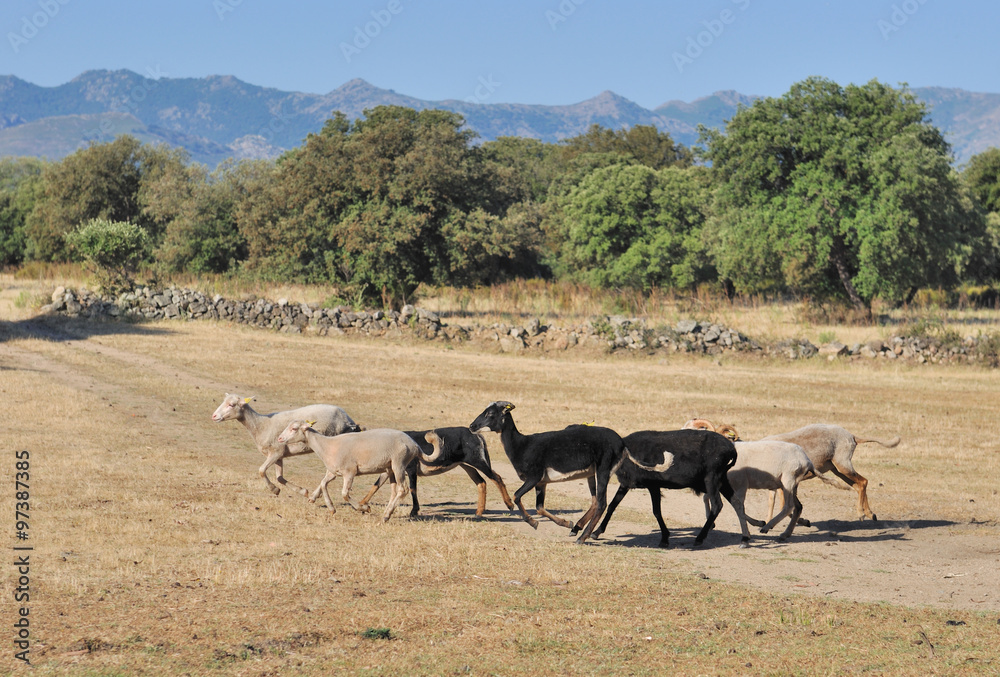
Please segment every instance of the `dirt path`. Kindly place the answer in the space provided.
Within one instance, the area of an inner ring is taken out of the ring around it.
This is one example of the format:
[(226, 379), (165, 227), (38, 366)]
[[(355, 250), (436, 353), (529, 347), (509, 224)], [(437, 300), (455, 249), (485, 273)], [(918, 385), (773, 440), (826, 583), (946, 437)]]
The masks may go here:
[[(877, 522), (829, 520), (822, 516), (841, 513), (846, 501), (851, 506), (855, 493), (840, 492), (813, 481), (800, 487), (800, 495), (813, 527), (797, 526), (788, 542), (779, 544), (773, 532), (763, 536), (751, 526), (752, 548), (740, 549), (739, 523), (731, 507), (726, 503), (715, 528), (701, 548), (692, 549), (693, 538), (704, 522), (703, 501), (688, 491), (663, 491), (662, 511), (671, 533), (671, 548), (662, 551), (665, 560), (693, 574), (781, 593), (796, 593), (866, 602), (885, 602), (899, 605), (1000, 612), (1000, 526), (992, 522), (957, 523), (944, 520), (912, 519), (882, 519)], [(648, 491), (635, 489), (625, 498), (597, 547), (609, 545), (656, 549), (660, 532), (650, 511)], [(502, 519), (514, 530), (528, 537), (565, 541), (572, 539), (568, 531), (545, 519), (535, 531), (516, 515), (497, 511), (498, 497), (491, 486), (489, 495), (490, 519)], [(548, 494), (578, 497), (583, 508), (588, 496), (584, 481), (550, 485)], [(502, 452), (490, 442), (494, 468), (506, 479), (512, 495), (518, 484), (512, 466), (496, 459)], [(747, 500), (749, 513), (762, 518), (766, 509), (765, 492), (750, 492)], [(421, 499), (422, 510), (430, 514), (451, 508)], [(629, 521), (621, 511), (630, 508), (647, 517), (644, 521)], [(533, 492), (526, 497), (525, 506), (533, 513)], [(559, 511), (562, 516), (575, 519), (580, 513)], [(877, 507), (877, 494), (871, 499)]]

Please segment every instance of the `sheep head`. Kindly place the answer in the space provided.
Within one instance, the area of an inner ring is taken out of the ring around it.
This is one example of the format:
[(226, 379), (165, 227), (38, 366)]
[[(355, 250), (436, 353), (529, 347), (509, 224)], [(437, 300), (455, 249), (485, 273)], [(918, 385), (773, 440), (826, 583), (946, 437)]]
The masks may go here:
[(212, 421), (219, 422), (227, 420), (240, 419), (243, 414), (243, 408), (250, 402), (256, 399), (254, 396), (244, 398), (238, 395), (226, 393), (222, 402), (212, 415)]
[(508, 401), (497, 401), (492, 403), (471, 423), (469, 427), (472, 432), (478, 433), (487, 431), (500, 432), (509, 412), (516, 406)]
[(305, 432), (312, 429), (311, 427), (316, 421), (294, 420), (289, 423), (276, 440), (279, 444), (287, 444), (297, 442), (302, 442), (306, 441)]

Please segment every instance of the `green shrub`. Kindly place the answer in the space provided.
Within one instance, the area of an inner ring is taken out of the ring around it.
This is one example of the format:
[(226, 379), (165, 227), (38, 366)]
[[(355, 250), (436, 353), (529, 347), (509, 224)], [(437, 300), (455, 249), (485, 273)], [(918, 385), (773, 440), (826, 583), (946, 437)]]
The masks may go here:
[(144, 229), (130, 222), (114, 221), (103, 219), (92, 219), (67, 235), (67, 243), (75, 254), (89, 264), (104, 292), (114, 294), (131, 287), (133, 277), (139, 264), (147, 253), (149, 242), (148, 235)]

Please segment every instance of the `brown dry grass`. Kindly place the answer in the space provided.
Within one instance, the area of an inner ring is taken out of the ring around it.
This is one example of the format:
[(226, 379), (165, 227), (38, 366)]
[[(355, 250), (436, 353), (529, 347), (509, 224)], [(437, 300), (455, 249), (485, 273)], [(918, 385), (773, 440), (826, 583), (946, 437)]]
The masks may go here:
[[(16, 287), (6, 287), (0, 327), (0, 391), (4, 404), (4, 481), (12, 487), (12, 449), (31, 450), (33, 661), (37, 674), (637, 674), (827, 674), (847, 672), (979, 674), (996, 670), (996, 614), (963, 612), (965, 627), (947, 627), (955, 612), (770, 593), (699, 577), (687, 551), (597, 544), (589, 548), (526, 533), (490, 488), (487, 519), (473, 519), (474, 488), (462, 473), (422, 480), (421, 497), (436, 518), (410, 520), (405, 505), (387, 525), (342, 507), (334, 516), (294, 495), (269, 496), (255, 475), (260, 458), (239, 424), (212, 424), (209, 417), (225, 391), (257, 395), (265, 412), (315, 401), (338, 402), (363, 424), (404, 428), (466, 424), (495, 398), (514, 401), (521, 430), (536, 431), (590, 420), (622, 431), (673, 426), (694, 415), (736, 422), (747, 439), (823, 419), (886, 438), (902, 430), (908, 442), (904, 450), (866, 449), (865, 472), (889, 487), (878, 494), (878, 512), (969, 522), (972, 507), (954, 497), (976, 496), (975, 517), (995, 522), (1000, 516), (996, 372), (966, 368), (783, 362), (605, 357), (541, 359), (485, 354), (433, 345), (287, 336), (210, 323), (103, 325), (54, 320), (34, 321), (9, 304)], [(316, 458), (287, 461), (286, 475), (309, 487), (323, 474)], [(549, 506), (576, 512), (581, 502), (571, 494), (552, 491)], [(390, 640), (366, 639), (364, 632), (389, 628)], [(843, 500), (843, 520), (853, 516), (850, 500)], [(8, 596), (13, 574), (8, 566), (3, 581)], [(13, 665), (9, 643), (0, 666)], [(2, 622), (13, 620), (9, 596)], [(2, 512), (13, 523), (11, 499)], [(494, 460), (504, 456), (492, 438)]]

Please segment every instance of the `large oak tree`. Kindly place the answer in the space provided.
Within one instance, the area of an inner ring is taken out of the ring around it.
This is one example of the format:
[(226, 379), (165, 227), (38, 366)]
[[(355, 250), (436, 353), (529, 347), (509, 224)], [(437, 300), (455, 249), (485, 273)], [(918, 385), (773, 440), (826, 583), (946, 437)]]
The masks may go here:
[(845, 87), (816, 76), (796, 84), (783, 97), (761, 99), (736, 113), (723, 132), (703, 130), (706, 153), (718, 180), (714, 216), (710, 224), (718, 270), (740, 290), (754, 292), (790, 289), (802, 293), (845, 296), (859, 309), (868, 310), (875, 297), (894, 304), (908, 299), (920, 286), (957, 284), (974, 248), (984, 245), (984, 224), (951, 166), (950, 148), (911, 93), (874, 81)]

